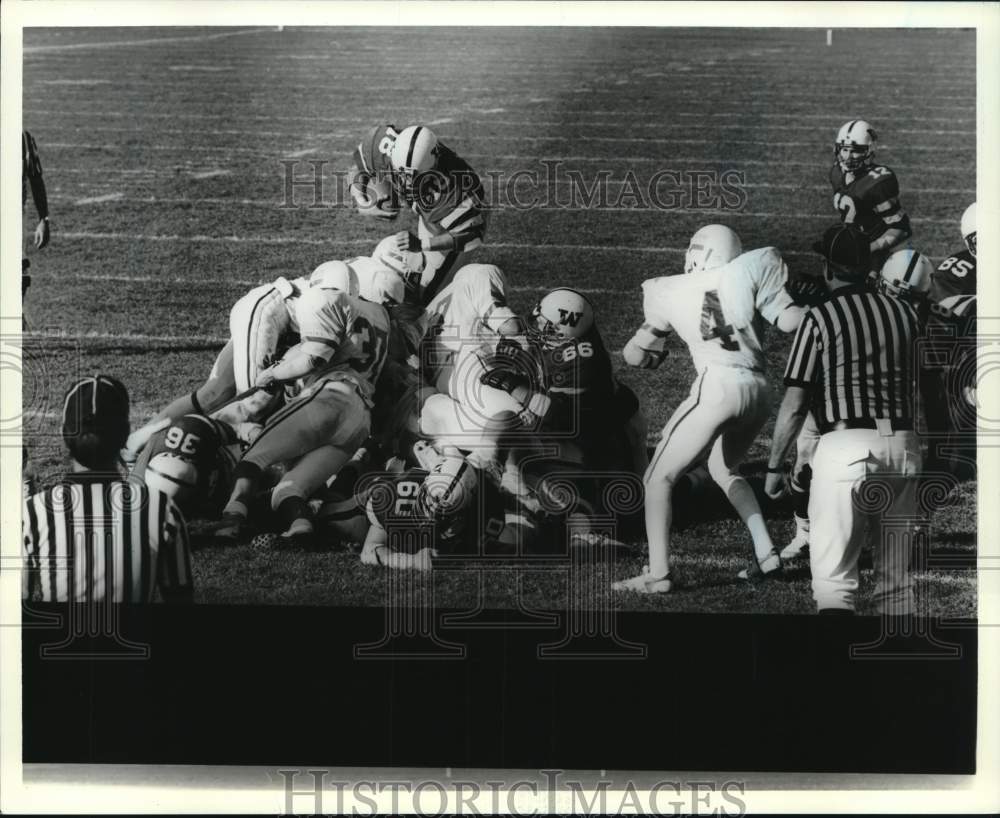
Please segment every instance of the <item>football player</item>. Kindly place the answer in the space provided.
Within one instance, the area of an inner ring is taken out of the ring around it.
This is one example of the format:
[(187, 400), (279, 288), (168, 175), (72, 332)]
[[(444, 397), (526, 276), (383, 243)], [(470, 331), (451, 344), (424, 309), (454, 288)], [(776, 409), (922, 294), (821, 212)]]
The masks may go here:
[(965, 247), (942, 261), (933, 275), (930, 296), (931, 302), (938, 303), (949, 297), (958, 296), (975, 295), (977, 290), (976, 281), (977, 222), (976, 213), (976, 205), (974, 201), (964, 212), (961, 218), (960, 227)]
[[(426, 306), (450, 280), (452, 273), (462, 267), (470, 253), (482, 245), (487, 223), (485, 196), (482, 181), (470, 165), (437, 139), (430, 129), (417, 125), (398, 130), (392, 126), (380, 126), (370, 138), (360, 144), (355, 154), (358, 175), (350, 188), (361, 212), (389, 219), (394, 218), (404, 204), (418, 216), (418, 231), (416, 237), (405, 231), (395, 235), (399, 249), (407, 255), (408, 267), (414, 276), (411, 298)], [(386, 189), (386, 176), (392, 191)]]
[(192, 412), (181, 417), (153, 435), (132, 469), (131, 475), (164, 492), (171, 497), (189, 520), (196, 517), (214, 517), (221, 509), (228, 495), (232, 472), (239, 455), (240, 445), (234, 429), (227, 424)]
[(247, 391), (255, 382), (257, 375), (298, 339), (294, 305), (303, 292), (311, 286), (322, 286), (325, 281), (340, 274), (339, 262), (327, 262), (318, 266), (311, 275), (289, 280), (281, 276), (272, 283), (256, 287), (237, 301), (230, 312), (230, 339), (219, 353), (206, 381), (189, 395), (179, 397), (130, 435), (123, 456), (126, 463), (133, 463), (153, 435), (167, 426), (170, 421), (189, 413), (212, 415), (225, 406), (220, 418), (236, 428), (242, 440), (249, 442), (248, 436), (258, 432), (258, 422), (268, 410), (276, 407), (275, 396), (265, 393), (248, 397), (239, 403), (230, 403), (237, 395)]
[(432, 568), (432, 558), (444, 554), (494, 555), (515, 554), (526, 545), (526, 539), (535, 529), (534, 523), (519, 509), (513, 509), (501, 491), (467, 459), (451, 448), (439, 455), (433, 448), (424, 448), (426, 455), (420, 468), (409, 469), (400, 474), (380, 476), (367, 490), (366, 511), (370, 524), (361, 557), (365, 564), (425, 570)]
[(955, 253), (940, 263), (932, 276), (929, 298), (930, 303), (925, 342), (927, 346), (919, 380), (928, 432), (940, 438), (936, 443), (930, 443), (925, 468), (926, 472), (945, 471), (962, 480), (975, 475), (975, 440), (976, 426), (975, 367), (972, 363), (976, 354), (976, 268), (977, 234), (976, 203), (972, 203), (964, 212), (960, 222), (961, 232), (966, 248)]
[(787, 333), (796, 330), (805, 310), (795, 305), (786, 287), (787, 267), (773, 246), (744, 253), (738, 236), (725, 225), (709, 225), (694, 233), (685, 258), (685, 275), (655, 278), (643, 282), (645, 322), (625, 346), (624, 357), (628, 365), (654, 369), (666, 357), (666, 339), (673, 330), (689, 347), (698, 374), (688, 398), (677, 407), (664, 429), (645, 477), (645, 513), (650, 562), (641, 575), (615, 584), (615, 589), (654, 593), (670, 591), (669, 542), (673, 514), (671, 493), (679, 478), (708, 453), (708, 471), (748, 527), (754, 543), (754, 556), (740, 578), (757, 579), (782, 568), (752, 488), (735, 470), (771, 412), (772, 390), (766, 375), (762, 339), (763, 320)]
[[(489, 370), (480, 377), (482, 383), (501, 389), (517, 397), (523, 411), (531, 411), (533, 391), (541, 393), (548, 400), (536, 403), (546, 408), (535, 427), (540, 441), (556, 443), (560, 449), (560, 459), (598, 470), (635, 467), (631, 457), (622, 457), (623, 449), (629, 451), (642, 466), (640, 474), (648, 464), (646, 453), (645, 422), (633, 392), (614, 378), (611, 360), (596, 324), (593, 306), (583, 294), (568, 288), (557, 288), (544, 296), (533, 309), (527, 330), (528, 354), (523, 355), (517, 342), (501, 341), (496, 357), (487, 363)], [(634, 430), (637, 434), (629, 436), (626, 430)]]
[(324, 287), (310, 287), (295, 304), (301, 341), (277, 363), (259, 373), (254, 386), (268, 390), (287, 385), (294, 396), (268, 420), (234, 471), (235, 483), (216, 537), (237, 541), (242, 535), (262, 471), (275, 463), (295, 461), (272, 492), (271, 505), (286, 527), (281, 537), (285, 544), (311, 546), (314, 532), (308, 501), (352, 456), (368, 436), (374, 386), (385, 360), (389, 321), (385, 307), (351, 295), (356, 280), (347, 264), (341, 264), (338, 283), (331, 276)]
[(909, 219), (899, 202), (899, 185), (895, 173), (890, 169), (874, 162), (877, 135), (868, 122), (858, 119), (845, 123), (839, 130), (834, 147), (835, 158), (829, 177), (834, 193), (834, 207), (839, 212), (842, 222), (853, 224), (869, 239), (872, 257), (873, 271), (877, 272), (886, 257), (912, 234)]

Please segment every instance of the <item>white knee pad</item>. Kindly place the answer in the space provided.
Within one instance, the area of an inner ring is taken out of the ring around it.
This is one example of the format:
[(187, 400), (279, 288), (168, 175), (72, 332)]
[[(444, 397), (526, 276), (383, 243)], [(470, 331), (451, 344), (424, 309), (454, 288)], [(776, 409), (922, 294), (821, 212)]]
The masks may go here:
[(710, 475), (714, 481), (727, 496), (730, 488), (735, 481), (744, 479), (739, 474), (726, 468), (722, 460), (722, 456), (716, 457), (714, 452), (710, 456), (707, 463), (708, 470)]

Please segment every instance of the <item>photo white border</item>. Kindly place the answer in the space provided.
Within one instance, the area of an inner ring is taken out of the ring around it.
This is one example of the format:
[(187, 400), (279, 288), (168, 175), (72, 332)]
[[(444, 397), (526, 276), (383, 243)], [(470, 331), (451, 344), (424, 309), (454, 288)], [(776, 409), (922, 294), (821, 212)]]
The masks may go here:
[[(2, 5), (0, 139), (6, 147), (0, 163), (0, 272), (0, 334), (20, 326), (18, 285), (21, 214), (17, 157), (22, 101), (22, 28), (28, 26), (213, 26), (380, 25), (691, 26), (778, 27), (848, 28), (906, 27), (977, 28), (977, 184), (980, 222), (1000, 226), (1000, 181), (997, 162), (1000, 59), (1000, 3), (765, 3), (413, 2), (74, 2), (6, 0)], [(1000, 542), (997, 451), (986, 450), (980, 464), (979, 543), (998, 555), (980, 554), (980, 596), (978, 775), (947, 780), (957, 787), (941, 786), (941, 777), (929, 777), (940, 789), (916, 790), (904, 786), (920, 776), (810, 776), (811, 782), (829, 778), (829, 788), (793, 791), (797, 776), (787, 775), (788, 786), (746, 794), (747, 807), (754, 812), (884, 812), (888, 813), (993, 812), (1000, 810), (1000, 751), (1000, 708), (996, 705), (1000, 684)], [(269, 789), (224, 789), (212, 787), (139, 786), (146, 768), (109, 769), (105, 780), (119, 782), (107, 787), (94, 767), (36, 768), (33, 784), (22, 781), (20, 702), (20, 631), (11, 626), (0, 628), (0, 809), (4, 812), (283, 812), (285, 798), (279, 785)], [(0, 559), (20, 558), (20, 454), (15, 444), (2, 447), (0, 514)], [(1000, 251), (994, 239), (979, 244), (979, 264), (990, 273), (979, 278), (980, 315), (1000, 316)], [(10, 626), (20, 620), (20, 589), (17, 571), (0, 571), (0, 622)], [(20, 406), (20, 372), (5, 364), (0, 370), (0, 417), (16, 416)], [(979, 390), (988, 417), (1000, 417), (999, 389)], [(834, 782), (864, 781), (865, 786), (848, 790), (836, 789)], [(665, 780), (686, 780), (696, 773), (663, 774)], [(737, 773), (702, 774), (721, 780), (740, 778)], [(533, 804), (527, 797), (525, 809), (546, 808), (549, 803)], [(487, 774), (468, 770), (471, 780)], [(429, 770), (430, 777), (440, 778), (441, 770)], [(882, 781), (885, 790), (869, 789)], [(402, 771), (385, 771), (395, 779)]]

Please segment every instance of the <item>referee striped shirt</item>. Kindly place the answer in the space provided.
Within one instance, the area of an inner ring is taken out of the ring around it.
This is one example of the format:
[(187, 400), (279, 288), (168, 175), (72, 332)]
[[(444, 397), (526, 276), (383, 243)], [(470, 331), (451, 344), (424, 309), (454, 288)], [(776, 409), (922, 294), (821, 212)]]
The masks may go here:
[(862, 284), (837, 290), (823, 303), (810, 309), (803, 318), (794, 340), (784, 379), (787, 386), (814, 387), (821, 391), (814, 395), (813, 410), (821, 428), (840, 421), (885, 419), (912, 423), (914, 415), (913, 396), (915, 380), (914, 343), (921, 333), (917, 313), (910, 304), (898, 298), (868, 291)]
[(67, 474), (63, 481), (25, 500), (23, 530), (25, 567), (22, 588), (24, 599), (47, 602), (94, 602), (143, 603), (156, 601), (189, 602), (192, 596), (190, 548), (185, 521), (175, 503), (163, 492), (149, 490), (143, 483), (104, 473), (83, 472)]

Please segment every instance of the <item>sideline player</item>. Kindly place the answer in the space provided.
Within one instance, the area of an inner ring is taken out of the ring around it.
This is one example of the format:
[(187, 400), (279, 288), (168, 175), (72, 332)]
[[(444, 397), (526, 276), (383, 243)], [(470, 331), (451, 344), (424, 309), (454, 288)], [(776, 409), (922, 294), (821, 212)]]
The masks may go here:
[[(795, 336), (785, 373), (786, 392), (780, 408), (769, 457), (765, 491), (770, 497), (781, 496), (782, 466), (810, 406), (815, 406), (821, 438), (813, 457), (810, 503), (810, 562), (813, 596), (820, 613), (854, 613), (859, 579), (858, 559), (867, 536), (880, 534), (884, 518), (906, 519), (915, 517), (917, 480), (921, 471), (921, 446), (914, 429), (915, 343), (921, 331), (916, 305), (928, 292), (933, 265), (917, 251), (903, 249), (891, 255), (881, 270), (878, 293), (866, 286), (867, 270), (841, 264), (838, 260), (860, 258), (867, 249), (863, 233), (835, 226), (824, 237), (831, 291), (826, 301), (808, 311)], [(876, 607), (881, 614), (900, 615), (913, 613), (913, 583), (910, 567), (911, 539), (898, 531), (888, 531), (875, 546)], [(872, 500), (883, 507), (871, 511)], [(889, 505), (878, 503), (885, 494)], [(866, 482), (877, 487), (867, 492)]]
[(788, 270), (777, 249), (769, 247), (743, 253), (740, 239), (729, 227), (708, 224), (693, 235), (685, 258), (685, 275), (660, 277), (643, 282), (645, 322), (625, 346), (624, 359), (631, 367), (656, 368), (667, 355), (665, 341), (673, 329), (690, 350), (698, 374), (688, 398), (679, 405), (668, 422), (645, 475), (645, 511), (650, 564), (639, 576), (615, 583), (615, 589), (654, 593), (670, 591), (669, 544), (673, 513), (671, 494), (679, 478), (708, 453), (708, 471), (749, 529), (754, 543), (754, 555), (740, 578), (757, 579), (781, 570), (781, 561), (773, 545), (753, 489), (735, 470), (767, 419), (771, 406), (771, 388), (764, 371), (761, 318), (787, 333), (796, 330), (804, 311), (795, 305), (786, 287)]
[(839, 212), (843, 223), (855, 225), (869, 240), (873, 272), (877, 272), (891, 251), (899, 246), (912, 235), (909, 218), (899, 203), (899, 184), (895, 174), (890, 168), (874, 163), (877, 135), (869, 123), (859, 118), (844, 124), (839, 130), (834, 146), (835, 159), (829, 177), (834, 193), (834, 208)]

